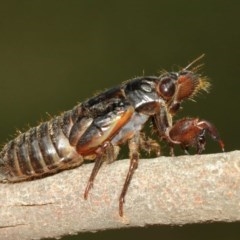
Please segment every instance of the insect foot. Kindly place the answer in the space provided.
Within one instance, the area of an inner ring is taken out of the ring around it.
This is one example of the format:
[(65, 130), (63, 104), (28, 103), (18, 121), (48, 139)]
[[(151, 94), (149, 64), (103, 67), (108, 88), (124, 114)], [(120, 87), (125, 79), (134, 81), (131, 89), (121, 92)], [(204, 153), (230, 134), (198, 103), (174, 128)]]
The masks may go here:
[(170, 129), (169, 133), (170, 141), (170, 145), (173, 147), (174, 144), (180, 144), (184, 150), (188, 155), (188, 149), (189, 147), (193, 147), (197, 149), (197, 153), (199, 154), (205, 149), (206, 141), (206, 134), (210, 135), (212, 139), (217, 140), (223, 152), (224, 150), (224, 144), (219, 135), (217, 130), (215, 126), (209, 122), (205, 120), (200, 120), (197, 118), (185, 118), (176, 122), (174, 126)]

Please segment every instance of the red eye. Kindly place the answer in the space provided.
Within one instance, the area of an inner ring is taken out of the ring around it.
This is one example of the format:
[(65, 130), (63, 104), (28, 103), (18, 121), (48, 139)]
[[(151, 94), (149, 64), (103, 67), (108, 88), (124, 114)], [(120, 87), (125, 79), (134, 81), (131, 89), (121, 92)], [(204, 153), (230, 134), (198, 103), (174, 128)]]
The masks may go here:
[(162, 97), (167, 98), (167, 99), (173, 96), (175, 92), (175, 81), (171, 78), (165, 78), (161, 80), (159, 87), (159, 91)]

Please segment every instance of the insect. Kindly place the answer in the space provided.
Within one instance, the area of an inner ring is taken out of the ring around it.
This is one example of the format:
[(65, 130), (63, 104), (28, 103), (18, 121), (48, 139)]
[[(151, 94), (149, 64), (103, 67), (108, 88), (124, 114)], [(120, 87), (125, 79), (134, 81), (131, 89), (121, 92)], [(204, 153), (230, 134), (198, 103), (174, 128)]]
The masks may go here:
[(142, 129), (147, 122), (152, 122), (152, 128), (161, 141), (167, 142), (170, 147), (170, 154), (174, 154), (174, 145), (180, 145), (187, 154), (189, 146), (197, 149), (197, 153), (201, 153), (206, 145), (205, 137), (208, 133), (220, 146), (224, 151), (224, 145), (214, 125), (207, 121), (196, 118), (186, 118), (173, 122), (173, 117), (179, 110), (182, 102), (187, 99), (192, 98), (200, 91), (207, 91), (209, 84), (206, 78), (197, 73), (198, 67), (192, 68), (193, 64), (201, 58), (202, 56), (178, 72), (165, 72), (158, 76), (148, 76), (138, 77), (125, 82), (118, 86), (97, 95), (67, 111), (61, 115), (30, 129), (26, 132), (21, 134), (4, 146), (0, 154), (0, 181), (10, 183), (36, 179), (81, 165), (87, 159), (94, 160), (94, 166), (90, 175), (84, 194), (84, 198), (88, 199), (88, 194), (93, 185), (94, 180), (103, 162), (110, 163), (117, 159), (120, 147), (123, 143), (128, 143), (130, 162), (129, 169), (119, 199), (119, 215), (123, 217), (123, 206), (128, 188), (133, 175), (138, 165), (140, 150), (153, 151), (156, 155), (160, 155), (160, 147), (158, 142), (145, 136)]

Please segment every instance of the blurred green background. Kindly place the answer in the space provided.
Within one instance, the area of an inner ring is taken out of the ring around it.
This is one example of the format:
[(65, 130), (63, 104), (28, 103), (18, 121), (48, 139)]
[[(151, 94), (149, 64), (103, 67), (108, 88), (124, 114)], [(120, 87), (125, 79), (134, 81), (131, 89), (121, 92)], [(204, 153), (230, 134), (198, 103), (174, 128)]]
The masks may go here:
[[(198, 116), (209, 120), (217, 126), (226, 144), (226, 151), (239, 149), (239, 123), (240, 115), (238, 108), (240, 97), (239, 61), (240, 55), (240, 1), (207, 0), (193, 1), (182, 0), (108, 1), (79, 1), (75, 0), (59, 1), (21, 0), (23, 1), (1, 1), (0, 6), (0, 104), (1, 110), (0, 127), (1, 131), (0, 142), (4, 143), (15, 133), (16, 129), (24, 129), (29, 125), (34, 126), (42, 119), (47, 120), (46, 112), (54, 115), (72, 108), (76, 103), (84, 100), (100, 90), (114, 86), (127, 79), (144, 74), (149, 75), (157, 74), (161, 69), (176, 70), (180, 66), (184, 67), (195, 58), (205, 53), (203, 73), (211, 79), (212, 86), (210, 94), (203, 94), (198, 97), (196, 102), (187, 102), (179, 116)], [(156, 226), (143, 229), (133, 229), (115, 230), (97, 233), (87, 233), (63, 239), (120, 239), (131, 237), (138, 239), (154, 238), (167, 239), (240, 239), (240, 225), (219, 223), (177, 227)], [(219, 148), (216, 143), (209, 141), (207, 152), (218, 152)]]

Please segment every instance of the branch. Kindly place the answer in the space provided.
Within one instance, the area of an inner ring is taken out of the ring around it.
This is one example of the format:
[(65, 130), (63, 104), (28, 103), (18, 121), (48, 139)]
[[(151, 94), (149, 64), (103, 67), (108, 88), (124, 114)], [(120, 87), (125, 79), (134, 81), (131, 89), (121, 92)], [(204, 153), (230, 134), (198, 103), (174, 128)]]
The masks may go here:
[(139, 166), (131, 182), (124, 207), (124, 217), (118, 216), (118, 200), (129, 165), (129, 160), (121, 160), (102, 167), (96, 179), (94, 187), (90, 192), (88, 201), (83, 199), (83, 193), (92, 168), (94, 164), (85, 164), (78, 168), (60, 173), (49, 177), (34, 181), (11, 184), (0, 184), (0, 235), (2, 239), (25, 239), (54, 237), (86, 231), (95, 231), (115, 228), (130, 227), (158, 224), (181, 224), (209, 221), (240, 221), (240, 151), (233, 152), (216, 154), (173, 157), (162, 157), (155, 159), (140, 160)]

